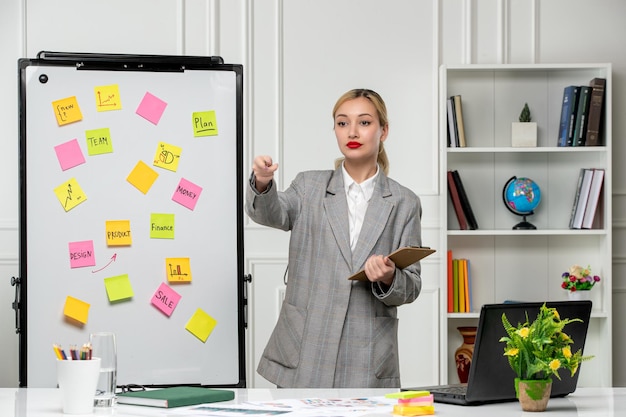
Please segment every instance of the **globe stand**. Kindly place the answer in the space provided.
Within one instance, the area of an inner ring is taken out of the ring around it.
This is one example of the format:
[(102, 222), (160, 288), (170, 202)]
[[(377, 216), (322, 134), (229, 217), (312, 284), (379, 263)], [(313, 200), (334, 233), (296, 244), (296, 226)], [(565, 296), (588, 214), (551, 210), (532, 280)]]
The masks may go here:
[[(515, 225), (512, 229), (515, 230), (535, 230), (538, 228), (526, 220), (526, 215), (522, 215), (523, 221), (522, 221)], [(528, 213), (528, 215), (534, 214), (533, 213), (533, 212)]]

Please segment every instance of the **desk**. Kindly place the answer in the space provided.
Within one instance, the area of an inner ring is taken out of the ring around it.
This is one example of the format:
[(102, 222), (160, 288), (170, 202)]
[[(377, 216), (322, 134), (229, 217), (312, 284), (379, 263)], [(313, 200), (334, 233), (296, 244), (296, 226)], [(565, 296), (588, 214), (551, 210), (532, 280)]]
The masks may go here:
[[(576, 392), (564, 398), (550, 399), (547, 411), (550, 417), (559, 416), (576, 417), (623, 416), (626, 412), (626, 388), (579, 388)], [(60, 393), (56, 388), (0, 388), (0, 417), (62, 417)], [(213, 403), (217, 406), (225, 404), (239, 404), (249, 401), (266, 401), (284, 399), (309, 398), (357, 398), (382, 396), (395, 390), (383, 389), (235, 389), (236, 396), (233, 401)], [(480, 414), (481, 417), (495, 417), (520, 416), (529, 413), (524, 413), (517, 402), (484, 405), (477, 407), (464, 407), (435, 403), (435, 415), (439, 417), (474, 415)], [(93, 416), (110, 415), (119, 417), (142, 416), (164, 416), (176, 414), (181, 415), (180, 410), (190, 407), (168, 409), (123, 405), (117, 405), (112, 412), (106, 413), (96, 412)], [(375, 417), (391, 416), (391, 413), (375, 413)]]

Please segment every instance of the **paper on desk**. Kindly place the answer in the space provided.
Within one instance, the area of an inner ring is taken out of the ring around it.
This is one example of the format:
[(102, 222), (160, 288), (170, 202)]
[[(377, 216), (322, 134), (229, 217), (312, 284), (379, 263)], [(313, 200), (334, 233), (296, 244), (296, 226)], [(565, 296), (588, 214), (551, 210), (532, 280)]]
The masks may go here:
[[(403, 247), (390, 254), (389, 257), (395, 264), (397, 268), (403, 269), (410, 265), (415, 263), (436, 251), (436, 250), (426, 247)], [(363, 269), (347, 279), (354, 280), (367, 281), (367, 277)]]

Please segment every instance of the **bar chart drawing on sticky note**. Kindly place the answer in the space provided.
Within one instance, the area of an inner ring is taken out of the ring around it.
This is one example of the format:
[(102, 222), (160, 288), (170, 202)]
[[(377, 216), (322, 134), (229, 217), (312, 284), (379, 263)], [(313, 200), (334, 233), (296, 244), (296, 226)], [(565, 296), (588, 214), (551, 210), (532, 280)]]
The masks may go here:
[(192, 277), (190, 263), (190, 258), (166, 258), (166, 268), (167, 278), (169, 282), (188, 282), (192, 281)]

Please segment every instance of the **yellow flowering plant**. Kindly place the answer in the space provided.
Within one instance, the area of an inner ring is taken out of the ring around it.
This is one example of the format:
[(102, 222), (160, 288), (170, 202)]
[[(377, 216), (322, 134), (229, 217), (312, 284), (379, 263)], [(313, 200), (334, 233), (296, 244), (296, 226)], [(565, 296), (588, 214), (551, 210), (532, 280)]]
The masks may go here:
[(502, 315), (502, 322), (507, 334), (499, 340), (506, 343), (504, 354), (508, 359), (511, 367), (520, 380), (545, 380), (553, 375), (560, 379), (558, 371), (562, 368), (569, 370), (572, 376), (576, 373), (581, 362), (592, 358), (592, 356), (582, 356), (582, 349), (572, 354), (571, 345), (573, 341), (563, 330), (566, 325), (573, 322), (582, 322), (582, 319), (561, 319), (556, 308), (550, 308), (543, 304), (535, 320), (530, 322), (526, 313), (526, 322), (514, 326), (510, 323), (505, 314)]

